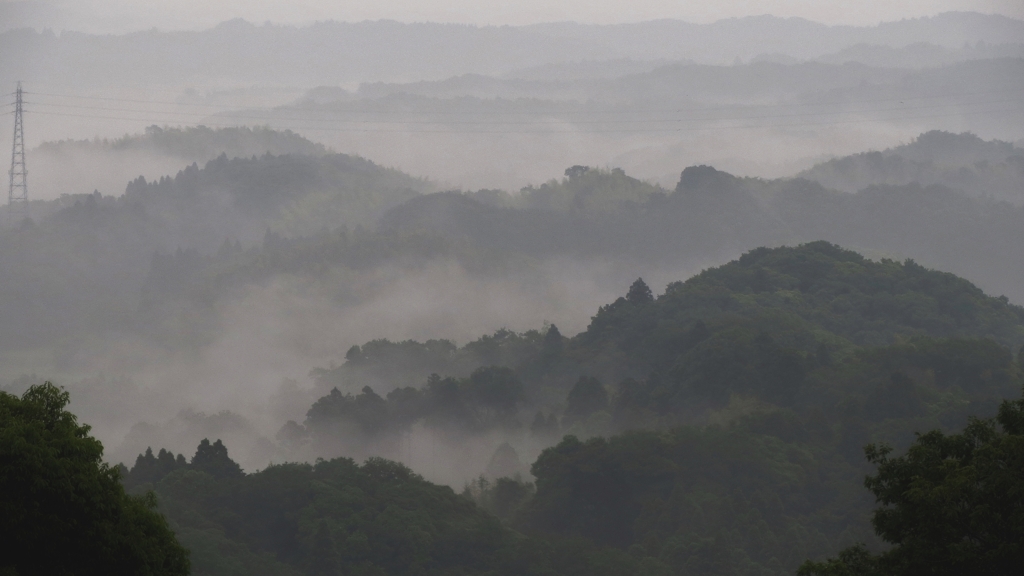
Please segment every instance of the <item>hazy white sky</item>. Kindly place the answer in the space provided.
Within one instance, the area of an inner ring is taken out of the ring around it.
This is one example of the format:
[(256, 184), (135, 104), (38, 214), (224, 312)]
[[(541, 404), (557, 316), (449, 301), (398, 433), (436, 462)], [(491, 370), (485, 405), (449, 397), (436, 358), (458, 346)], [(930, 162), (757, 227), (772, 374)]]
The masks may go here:
[[(878, 22), (931, 15), (950, 10), (970, 10), (1024, 18), (1024, 0), (513, 0), (124, 0), (38, 0), (34, 2), (22, 2), (18, 12), (24, 13), (31, 3), (46, 10), (34, 10), (33, 24), (37, 26), (45, 11), (45, 22), (52, 27), (97, 32), (120, 32), (157, 27), (163, 29), (191, 29), (204, 28), (237, 16), (251, 21), (299, 24), (320, 20), (360, 21), (370, 19), (393, 19), (406, 22), (433, 21), (484, 24), (519, 24), (569, 20), (591, 23), (633, 22), (661, 18), (673, 18), (696, 22), (707, 22), (730, 17), (765, 14), (800, 17), (831, 24), (874, 24)], [(8, 5), (20, 3), (10, 0), (0, 0)]]

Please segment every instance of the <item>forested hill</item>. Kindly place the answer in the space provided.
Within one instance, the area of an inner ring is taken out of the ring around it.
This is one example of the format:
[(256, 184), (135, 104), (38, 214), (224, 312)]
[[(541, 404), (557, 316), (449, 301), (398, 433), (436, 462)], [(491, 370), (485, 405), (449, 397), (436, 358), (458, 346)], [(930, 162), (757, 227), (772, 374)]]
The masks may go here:
[[(467, 375), (478, 367), (496, 364), (516, 369), (535, 401), (565, 392), (579, 374), (598, 375), (609, 383), (628, 378), (653, 378), (688, 395), (704, 387), (718, 401), (726, 401), (732, 392), (754, 393), (772, 401), (772, 392), (758, 389), (757, 370), (746, 375), (742, 366), (763, 351), (783, 352), (795, 373), (803, 374), (827, 358), (846, 358), (862, 347), (887, 346), (920, 338), (988, 339), (995, 346), (1015, 351), (1024, 344), (1024, 309), (1001, 298), (989, 297), (973, 284), (951, 274), (927, 269), (913, 262), (873, 261), (823, 241), (793, 247), (759, 248), (726, 265), (704, 271), (686, 281), (673, 283), (657, 299), (643, 282), (635, 283), (628, 295), (600, 308), (585, 331), (571, 338), (538, 333), (515, 334), (504, 331), (458, 347), (444, 341), (391, 343), (379, 340), (349, 351), (345, 364), (333, 369), (316, 371), (323, 385), (355, 390), (369, 382), (379, 389), (422, 382), (429, 373)], [(796, 401), (801, 377), (786, 379), (794, 388), (785, 393), (785, 403)]]
[(280, 131), (262, 127), (242, 127), (210, 128), (205, 126), (165, 127), (154, 125), (145, 129), (144, 134), (129, 134), (117, 139), (65, 140), (43, 143), (33, 152), (46, 155), (66, 155), (77, 151), (108, 152), (149, 152), (168, 155), (187, 161), (210, 160), (222, 154), (232, 158), (239, 157), (261, 156), (265, 154), (322, 156), (329, 152), (323, 145), (315, 143), (289, 130)]
[[(414, 435), (430, 435), (432, 444), (462, 449), (480, 442), (501, 442), (483, 477), (467, 485), (462, 495), (525, 535), (521, 540), (444, 489), (430, 486), (404, 468), (371, 457), (362, 467), (347, 459), (275, 466), (244, 476), (222, 445), (201, 444), (190, 464), (168, 452), (140, 454), (125, 480), (135, 490), (154, 487), (180, 539), (195, 550), (192, 562), (206, 570), (231, 562), (264, 566), (267, 573), (315, 573), (321, 562), (390, 568), (395, 573), (408, 573), (410, 564), (487, 568), (497, 573), (521, 573), (542, 565), (552, 574), (649, 574), (792, 574), (806, 558), (822, 558), (859, 541), (878, 546), (868, 523), (872, 501), (861, 488), (866, 472), (863, 445), (881, 440), (905, 449), (921, 430), (960, 428), (973, 416), (992, 416), (1004, 399), (1020, 396), (1023, 357), (1012, 352), (1024, 342), (1024, 309), (986, 295), (968, 281), (909, 262), (873, 261), (823, 241), (794, 247), (754, 249), (737, 260), (673, 284), (657, 297), (641, 279), (622, 297), (599, 309), (586, 331), (567, 339), (555, 327), (519, 334), (502, 331), (460, 347), (439, 339), (424, 343), (375, 341), (349, 350), (343, 367), (313, 371), (322, 386), (338, 386), (311, 405), (303, 423), (288, 422), (277, 436), (278, 449), (289, 459), (338, 454), (399, 456)], [(530, 469), (532, 484), (516, 454), (535, 454), (544, 447)], [(474, 546), (475, 555), (450, 554), (450, 546)], [(435, 373), (416, 382), (416, 374)]]
[[(1024, 244), (1024, 209), (969, 195), (940, 185), (874, 186), (852, 195), (835, 191), (808, 180), (739, 178), (704, 165), (686, 168), (672, 191), (630, 177), (622, 171), (571, 166), (564, 177), (513, 194), (492, 190), (430, 194), (430, 183), (352, 156), (330, 154), (322, 156), (268, 155), (246, 158), (220, 157), (155, 181), (134, 180), (123, 196), (73, 195), (32, 207), (37, 224), (1, 231), (0, 259), (8, 272), (2, 318), (31, 328), (21, 338), (65, 326), (89, 326), (95, 329), (125, 328), (142, 320), (134, 314), (145, 301), (142, 288), (149, 287), (149, 302), (160, 307), (170, 300), (203, 307), (228, 294), (223, 288), (283, 274), (313, 275), (325, 280), (330, 270), (454, 259), (465, 269), (483, 273), (528, 269), (550, 258), (609, 263), (638, 275), (656, 269), (663, 276), (727, 261), (754, 247), (827, 240), (878, 258), (913, 259), (922, 265), (958, 274), (991, 293), (1024, 302), (1024, 258), (1016, 247)], [(160, 332), (160, 322), (147, 316), (146, 326)], [(204, 309), (196, 318), (216, 318)], [(182, 335), (184, 341), (198, 341), (192, 333)]]
[[(118, 139), (66, 140), (44, 142), (28, 153), (32, 169), (33, 198), (52, 199), (65, 194), (89, 193), (95, 190), (104, 195), (121, 195), (127, 182), (142, 176), (151, 179), (175, 173), (185, 166), (195, 163), (201, 166), (223, 154), (230, 158), (248, 158), (266, 155), (294, 155), (320, 157), (329, 154), (330, 150), (289, 130), (239, 127), (213, 128), (199, 126), (180, 128), (153, 126), (138, 134), (128, 134)], [(37, 217), (45, 213), (46, 204), (36, 202), (34, 206)]]
[[(753, 247), (826, 240), (875, 256), (906, 258), (968, 278), (987, 290), (1024, 303), (1024, 259), (1017, 247), (1024, 244), (1024, 209), (1002, 202), (971, 196), (941, 184), (924, 185), (916, 183), (872, 186), (854, 194), (841, 193), (804, 178), (769, 180), (737, 177), (707, 166), (686, 167), (674, 191), (646, 188), (615, 173), (581, 167), (570, 169), (563, 180), (524, 190), (518, 197), (484, 190), (467, 197), (450, 194), (427, 196), (388, 212), (381, 221), (382, 229), (393, 233), (413, 231), (466, 241), (479, 248), (517, 250), (537, 256), (561, 254), (582, 257), (618, 258), (655, 265), (673, 266), (720, 263)], [(627, 179), (621, 200), (614, 201), (600, 191), (614, 179)], [(978, 196), (988, 189), (977, 188)]]
[(227, 237), (249, 243), (260, 238), (267, 229), (290, 236), (307, 235), (326, 229), (331, 230), (340, 227), (372, 227), (383, 212), (430, 189), (429, 183), (393, 169), (384, 168), (359, 157), (335, 154), (318, 157), (294, 155), (276, 156), (265, 154), (259, 157), (233, 159), (223, 155), (209, 162), (201, 169), (195, 164), (182, 170), (174, 177), (151, 182), (140, 179), (128, 184), (125, 194), (118, 201), (125, 205), (142, 204), (149, 215), (160, 217), (166, 229), (178, 232), (179, 246), (207, 249), (218, 245)]
[(824, 162), (800, 173), (801, 177), (819, 182), (827, 187), (848, 192), (856, 192), (873, 185), (891, 185), (900, 186), (915, 182), (924, 185), (941, 184), (955, 188), (973, 196), (984, 196), (1020, 205), (1024, 203), (1024, 150), (1010, 143), (997, 140), (986, 141), (970, 133), (955, 134), (939, 131), (932, 131), (921, 135), (911, 143), (880, 151), (865, 152)]
[[(147, 284), (148, 302), (158, 307), (171, 301), (201, 308), (231, 292), (224, 289), (285, 274), (328, 281), (331, 270), (350, 271), (389, 264), (456, 260), (463, 269), (485, 275), (534, 273), (539, 263), (557, 259), (611, 265), (624, 282), (626, 274), (667, 277), (728, 261), (753, 248), (826, 240), (875, 258), (910, 259), (926, 267), (955, 273), (994, 295), (1005, 295), (1014, 303), (1024, 302), (1024, 257), (1016, 247), (1024, 244), (1024, 209), (938, 185), (873, 186), (854, 194), (835, 191), (807, 179), (768, 180), (737, 177), (707, 166), (686, 167), (673, 191), (631, 177), (622, 171), (573, 166), (565, 171), (565, 177), (509, 194), (498, 189), (418, 195), (383, 212), (376, 229), (355, 234), (321, 233), (307, 236), (271, 235), (252, 251), (220, 251), (202, 256), (186, 254), (154, 260)], [(237, 196), (246, 210), (268, 205), (259, 194)], [(329, 205), (313, 215), (330, 215)], [(162, 185), (148, 184), (149, 195)], [(209, 311), (192, 316), (210, 318)]]
[(74, 338), (81, 328), (95, 334), (129, 327), (155, 253), (172, 253), (179, 249), (212, 253), (225, 246), (240, 248), (260, 243), (267, 234), (304, 235), (346, 227), (372, 227), (377, 217), (389, 208), (431, 189), (427, 182), (357, 157), (334, 154), (311, 156), (266, 154), (247, 158), (218, 157), (201, 167), (193, 163), (173, 176), (149, 182), (142, 178), (129, 183), (125, 193), (118, 197), (89, 194), (67, 195), (53, 201), (32, 204), (33, 221), (0, 230), (0, 266), (6, 273), (0, 292), (0, 324), (20, 327), (16, 336), (6, 330), (0, 331), (0, 340), (18, 347), (44, 341), (59, 329), (63, 338)]
[[(705, 271), (685, 281), (669, 284), (664, 295), (652, 303), (662, 318), (702, 320), (726, 316), (776, 318), (780, 325), (793, 326), (798, 320), (815, 329), (827, 331), (858, 345), (884, 345), (901, 336), (964, 337), (990, 338), (1012, 348), (1024, 345), (1024, 308), (1008, 303), (1006, 298), (987, 296), (973, 284), (952, 274), (928, 269), (912, 261), (870, 260), (852, 251), (820, 241), (791, 248), (758, 248), (725, 265)], [(600, 310), (583, 337), (593, 341), (607, 329), (605, 315), (612, 315), (614, 304)]]

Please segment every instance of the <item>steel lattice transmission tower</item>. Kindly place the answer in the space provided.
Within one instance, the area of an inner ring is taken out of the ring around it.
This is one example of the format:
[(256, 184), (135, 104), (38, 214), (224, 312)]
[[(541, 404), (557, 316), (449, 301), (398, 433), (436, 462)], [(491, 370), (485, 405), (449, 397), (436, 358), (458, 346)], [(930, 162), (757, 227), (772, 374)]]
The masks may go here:
[(14, 130), (11, 165), (9, 173), (10, 179), (8, 214), (9, 220), (14, 223), (19, 222), (29, 216), (28, 209), (27, 173), (25, 157), (23, 117), (23, 95), (21, 81), (17, 84), (14, 118)]

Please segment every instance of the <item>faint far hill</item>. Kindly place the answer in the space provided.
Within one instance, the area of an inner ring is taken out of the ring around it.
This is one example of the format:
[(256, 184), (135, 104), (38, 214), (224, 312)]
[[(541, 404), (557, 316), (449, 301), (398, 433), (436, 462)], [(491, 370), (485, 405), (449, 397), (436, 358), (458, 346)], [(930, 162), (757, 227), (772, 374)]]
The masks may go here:
[(104, 194), (123, 194), (126, 183), (141, 176), (152, 179), (177, 172), (183, 166), (195, 163), (203, 164), (223, 154), (230, 158), (247, 158), (266, 154), (281, 155), (324, 156), (330, 152), (327, 148), (290, 131), (258, 127), (211, 128), (204, 126), (180, 128), (161, 127), (153, 125), (140, 134), (129, 134), (117, 139), (65, 140), (44, 143), (29, 152), (32, 171), (32, 189), (34, 199), (52, 199), (64, 194), (89, 193), (97, 189)]
[(849, 62), (856, 62), (876, 67), (907, 68), (936, 67), (966, 61), (999, 58), (1024, 58), (1024, 43), (1012, 43), (992, 44), (983, 42), (962, 45), (959, 49), (925, 42), (898, 47), (874, 44), (859, 44), (845, 48), (834, 53), (821, 56), (814, 60), (821, 62), (836, 64), (843, 64)]
[(914, 182), (924, 185), (940, 184), (961, 190), (972, 196), (982, 196), (1008, 201), (1018, 205), (1024, 204), (1024, 150), (1011, 143), (998, 140), (986, 141), (971, 133), (956, 134), (942, 131), (931, 131), (921, 135), (911, 143), (880, 151), (871, 151), (826, 161), (802, 172), (797, 176), (816, 181), (827, 187), (847, 192), (855, 192), (874, 185), (902, 186)]
[(798, 59), (811, 59), (862, 43), (898, 47), (924, 42), (953, 49), (980, 42), (1015, 43), (1024, 38), (1024, 22), (1003, 16), (954, 11), (932, 17), (904, 20), (865, 27), (826, 25), (802, 19), (762, 16), (728, 19), (709, 24), (694, 24), (671, 19), (616, 25), (591, 25), (568, 22), (520, 26), (476, 26), (434, 23), (402, 23), (391, 21), (323, 22), (304, 27), (259, 25), (236, 19), (199, 32), (163, 32), (155, 30), (121, 35), (99, 35), (19, 29), (0, 33), (0, 78), (20, 78), (30, 85), (96, 88), (106, 86), (203, 84), (216, 79), (217, 85), (277, 85), (308, 86), (380, 81), (399, 82), (440, 79), (470, 73), (496, 75), (549, 64), (589, 60), (693, 60), (700, 63), (726, 65), (767, 53), (782, 53)]
[(212, 128), (204, 126), (193, 126), (182, 128), (153, 126), (148, 127), (142, 134), (126, 135), (118, 139), (70, 140), (42, 143), (36, 151), (40, 153), (62, 154), (74, 150), (143, 151), (175, 156), (182, 160), (197, 161), (226, 154), (230, 157), (243, 157), (266, 154), (295, 154), (321, 156), (329, 152), (323, 145), (312, 142), (294, 132), (273, 130), (265, 127), (246, 127)]
[[(106, 330), (124, 329), (132, 311), (137, 308), (141, 289), (156, 254), (176, 253), (197, 259), (221, 249), (238, 251), (285, 236), (337, 235), (339, 230), (371, 227), (383, 212), (432, 189), (431, 183), (352, 155), (333, 154), (315, 156), (291, 154), (229, 159), (224, 153), (202, 166), (191, 164), (173, 175), (150, 180), (140, 177), (128, 183), (122, 195), (69, 194), (52, 201), (33, 201), (31, 222), (0, 228), (0, 269), (5, 273), (0, 288), (0, 325), (18, 329), (0, 329), (0, 347), (8, 351), (20, 346), (45, 345), (62, 335), (72, 339), (83, 334), (101, 335)], [(0, 207), (0, 219), (7, 223), (5, 210)]]

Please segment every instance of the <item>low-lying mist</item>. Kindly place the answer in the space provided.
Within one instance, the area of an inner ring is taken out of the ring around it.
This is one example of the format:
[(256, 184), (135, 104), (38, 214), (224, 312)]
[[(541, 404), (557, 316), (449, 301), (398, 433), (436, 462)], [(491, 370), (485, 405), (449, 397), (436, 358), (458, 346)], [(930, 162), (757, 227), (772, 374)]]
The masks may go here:
[[(365, 443), (356, 436), (327, 444), (291, 446), (277, 435), (288, 420), (301, 423), (313, 402), (330, 390), (317, 388), (309, 375), (312, 368), (337, 365), (350, 347), (380, 338), (395, 341), (445, 338), (461, 344), (503, 328), (519, 332), (555, 324), (568, 336), (583, 330), (599, 306), (615, 299), (636, 276), (636, 269), (618, 263), (560, 258), (520, 265), (513, 274), (470, 272), (455, 260), (443, 259), (407, 266), (387, 265), (363, 271), (338, 270), (326, 280), (281, 275), (266, 283), (246, 286), (217, 308), (217, 333), (211, 344), (194, 351), (174, 350), (136, 338), (93, 340), (63, 367), (57, 382), (71, 391), (73, 412), (93, 426), (95, 435), (107, 446), (106, 459), (130, 465), (148, 446), (190, 455), (202, 438), (221, 438), (246, 470), (261, 469), (270, 463), (347, 455), (360, 459), (374, 455), (400, 460), (432, 480), (457, 486), (483, 472), (498, 446), (508, 441), (527, 464), (545, 445), (527, 432), (532, 413), (521, 414), (522, 429), (456, 437), (419, 427), (398, 442)], [(661, 270), (647, 275), (655, 287), (686, 276), (697, 270)], [(424, 382), (366, 381), (381, 396), (398, 385), (420, 387)]]

